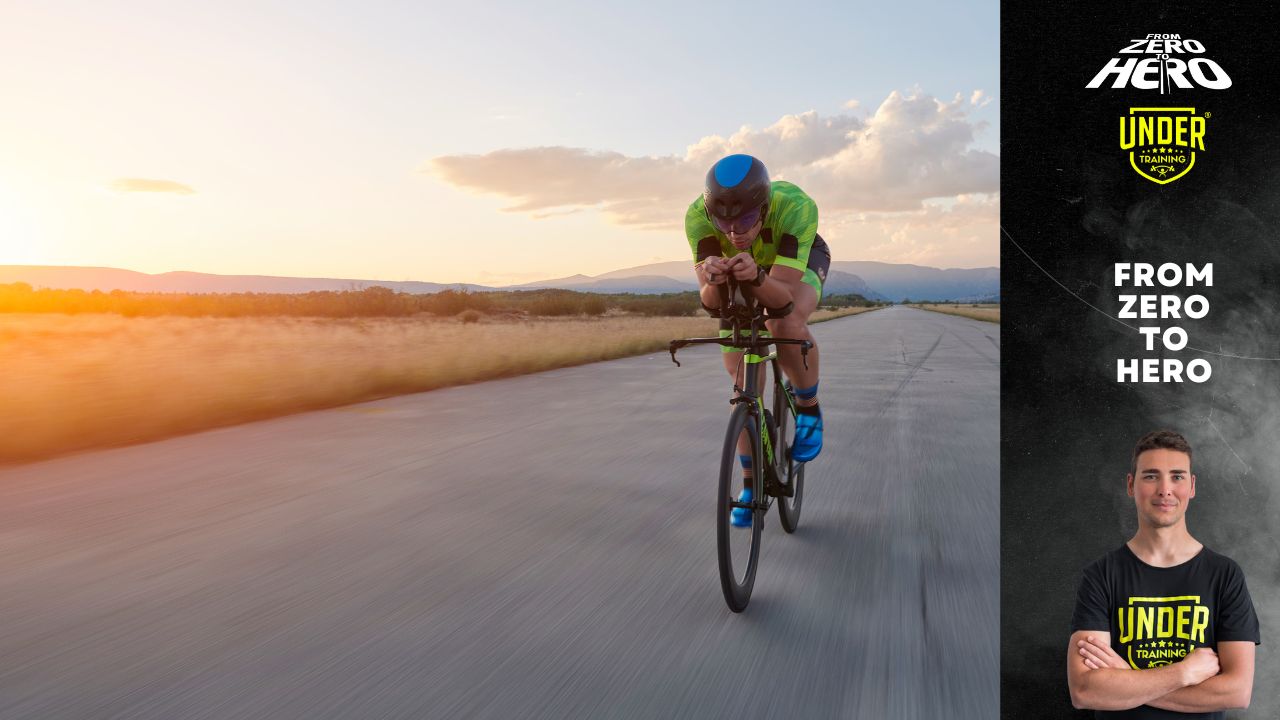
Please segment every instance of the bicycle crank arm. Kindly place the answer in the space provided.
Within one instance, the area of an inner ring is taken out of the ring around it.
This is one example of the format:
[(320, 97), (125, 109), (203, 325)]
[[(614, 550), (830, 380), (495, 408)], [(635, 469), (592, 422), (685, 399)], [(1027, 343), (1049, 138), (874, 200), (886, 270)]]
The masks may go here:
[(765, 477), (764, 490), (766, 495), (774, 497), (785, 497), (789, 498), (794, 497), (794, 487), (789, 483), (784, 483), (777, 479), (774, 473), (770, 473)]

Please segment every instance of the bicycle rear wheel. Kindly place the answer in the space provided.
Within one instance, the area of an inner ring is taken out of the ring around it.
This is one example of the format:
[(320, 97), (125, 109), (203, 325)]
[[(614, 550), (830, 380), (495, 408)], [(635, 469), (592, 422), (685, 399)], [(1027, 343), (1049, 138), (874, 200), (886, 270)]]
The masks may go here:
[(749, 439), (751, 462), (754, 477), (750, 485), (753, 489), (753, 503), (764, 503), (763, 488), (760, 474), (763, 470), (758, 432), (747, 404), (738, 404), (732, 412), (725, 440), (721, 463), (716, 510), (717, 514), (717, 547), (721, 586), (727, 604), (732, 611), (741, 612), (748, 605), (754, 584), (759, 554), (764, 511), (753, 509), (751, 528), (734, 527), (731, 522), (732, 513), (740, 491), (744, 488), (744, 472), (738, 457), (738, 440), (745, 433)]
[(777, 498), (780, 523), (788, 534), (795, 532), (799, 524), (804, 482), (804, 463), (794, 462), (791, 457), (791, 443), (792, 435), (794, 398), (788, 398), (792, 391), (789, 384), (775, 381), (774, 387), (773, 415), (777, 428), (775, 451), (775, 464), (779, 481), (786, 484), (791, 493), (791, 497), (783, 496)]

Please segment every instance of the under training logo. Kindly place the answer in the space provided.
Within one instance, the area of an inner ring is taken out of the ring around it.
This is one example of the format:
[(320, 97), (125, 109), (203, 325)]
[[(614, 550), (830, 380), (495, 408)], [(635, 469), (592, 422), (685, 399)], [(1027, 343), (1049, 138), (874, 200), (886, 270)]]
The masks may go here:
[(1180, 660), (1196, 647), (1207, 645), (1205, 634), (1210, 618), (1209, 608), (1200, 604), (1200, 596), (1179, 596), (1175, 597), (1129, 597), (1127, 606), (1118, 607), (1118, 641), (1124, 650), (1125, 660), (1135, 669), (1146, 669), (1167, 665)]
[(1196, 163), (1197, 151), (1203, 153), (1205, 149), (1206, 120), (1211, 115), (1196, 116), (1194, 107), (1137, 107), (1129, 109), (1129, 114), (1120, 118), (1120, 149), (1128, 151), (1130, 164), (1139, 175), (1157, 184), (1168, 184), (1186, 175)]

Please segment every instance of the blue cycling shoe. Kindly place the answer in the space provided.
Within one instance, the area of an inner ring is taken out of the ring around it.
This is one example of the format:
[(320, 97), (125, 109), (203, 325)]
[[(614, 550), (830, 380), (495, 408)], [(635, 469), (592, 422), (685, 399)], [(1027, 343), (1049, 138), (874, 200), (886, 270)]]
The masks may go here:
[(800, 413), (796, 415), (796, 431), (792, 451), (792, 459), (798, 462), (807, 462), (816, 458), (821, 451), (823, 442), (823, 423), (820, 408), (818, 414), (808, 414)]
[[(736, 507), (731, 510), (731, 526), (741, 528), (750, 528), (752, 524), (752, 517), (753, 513), (750, 509)], [(751, 502), (753, 493), (750, 488), (743, 488), (736, 501), (744, 503)]]

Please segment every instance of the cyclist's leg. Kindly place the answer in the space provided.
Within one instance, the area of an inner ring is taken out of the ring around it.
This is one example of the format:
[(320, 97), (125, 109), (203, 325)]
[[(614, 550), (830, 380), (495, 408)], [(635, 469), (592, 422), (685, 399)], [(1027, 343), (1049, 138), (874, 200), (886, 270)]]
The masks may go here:
[(814, 341), (814, 346), (807, 355), (807, 369), (799, 347), (795, 345), (778, 345), (779, 362), (794, 388), (803, 389), (817, 385), (819, 378), (819, 349), (807, 325), (809, 316), (815, 311), (818, 304), (818, 294), (810, 284), (801, 281), (792, 290), (794, 307), (791, 313), (780, 319), (767, 321), (768, 328), (775, 337)]
[[(743, 352), (739, 350), (731, 350), (726, 348), (722, 355), (725, 368), (732, 378), (735, 385), (740, 388), (745, 387), (745, 373), (747, 366), (743, 361)], [(755, 363), (757, 374), (757, 388), (764, 388), (766, 363)]]
[[(768, 329), (777, 337), (808, 340), (815, 343), (807, 358), (807, 370), (799, 347), (792, 345), (778, 346), (779, 361), (792, 386), (798, 391), (816, 387), (819, 379), (819, 350), (808, 328), (808, 318), (816, 309), (821, 299), (822, 289), (831, 261), (829, 248), (820, 235), (816, 235), (805, 272), (797, 283), (792, 286), (794, 308), (787, 317), (767, 322)], [(798, 398), (798, 404), (805, 406), (816, 404), (815, 398)]]
[[(742, 470), (744, 488), (737, 498), (739, 502), (748, 502), (754, 497), (749, 493), (754, 473), (764, 471), (751, 465), (750, 437), (744, 429), (737, 441), (737, 451)], [(733, 379), (734, 385), (740, 388), (745, 387), (746, 373), (751, 366), (743, 362), (743, 351), (723, 348), (722, 356), (725, 368)], [(751, 512), (745, 509), (734, 508), (732, 524), (736, 527), (747, 528), (751, 526)], [(763, 388), (765, 379), (765, 363), (753, 364), (757, 371), (757, 387)]]
[[(733, 378), (733, 384), (738, 387), (746, 387), (746, 363), (742, 363), (742, 350), (729, 350), (725, 350), (721, 355), (724, 360), (724, 368), (728, 373), (728, 377)], [(764, 373), (765, 363), (755, 363), (755, 387), (764, 388)], [(744, 455), (747, 449), (745, 441), (739, 441), (738, 449)], [(764, 392), (761, 388), (760, 392)]]
[[(823, 422), (818, 397), (820, 355), (816, 343), (805, 358), (797, 345), (782, 345), (778, 347), (779, 361), (794, 390), (796, 406), (795, 431), (791, 447), (791, 457), (799, 462), (808, 462), (817, 458), (823, 447)], [(795, 308), (787, 316), (771, 322), (770, 329), (776, 337), (814, 341), (807, 325), (808, 318), (817, 307), (818, 293), (808, 284), (801, 282), (792, 292)]]
[[(798, 346), (784, 345), (779, 347), (779, 362), (795, 390), (797, 407), (796, 432), (793, 448), (793, 457), (804, 463), (817, 457), (822, 447), (823, 422), (817, 396), (820, 364), (818, 348), (816, 343), (805, 358)], [(777, 337), (815, 341), (807, 326), (808, 318), (817, 308), (830, 259), (826, 244), (817, 237), (805, 273), (791, 287), (794, 306), (792, 312), (785, 317), (770, 322), (769, 329)]]
[[(745, 387), (745, 372), (748, 366), (743, 362), (743, 351), (724, 349), (722, 356), (726, 370), (732, 378), (735, 385), (740, 388)], [(744, 432), (738, 442), (738, 452), (741, 457), (749, 457), (750, 450), (746, 433)], [(757, 388), (764, 388), (766, 363), (759, 363), (755, 365), (757, 369)]]

